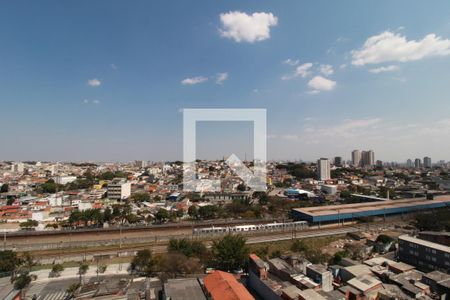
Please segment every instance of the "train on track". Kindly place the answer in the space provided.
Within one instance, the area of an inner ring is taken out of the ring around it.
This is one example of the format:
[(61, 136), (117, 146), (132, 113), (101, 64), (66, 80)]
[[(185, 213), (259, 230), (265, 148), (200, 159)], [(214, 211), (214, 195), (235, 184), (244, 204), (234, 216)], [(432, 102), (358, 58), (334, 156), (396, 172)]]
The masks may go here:
[(308, 228), (308, 222), (304, 221), (297, 221), (293, 222), (279, 223), (274, 223), (250, 225), (241, 225), (233, 226), (219, 227), (211, 226), (213, 227), (195, 228), (193, 230), (193, 234), (196, 235), (210, 234), (221, 233), (232, 233), (262, 231), (278, 231), (300, 230)]

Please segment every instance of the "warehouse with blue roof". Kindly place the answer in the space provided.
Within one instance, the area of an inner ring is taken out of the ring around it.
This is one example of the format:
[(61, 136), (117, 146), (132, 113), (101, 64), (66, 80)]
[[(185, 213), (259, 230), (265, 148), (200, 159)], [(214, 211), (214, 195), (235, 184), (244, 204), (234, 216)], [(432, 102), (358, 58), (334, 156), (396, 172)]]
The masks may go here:
[(432, 201), (425, 198), (417, 198), (397, 200), (378, 201), (352, 204), (319, 206), (300, 208), (294, 208), (292, 211), (292, 217), (297, 220), (307, 221), (311, 223), (337, 223), (364, 217), (398, 215), (425, 210), (447, 207), (450, 207), (450, 196), (448, 195), (435, 197)]

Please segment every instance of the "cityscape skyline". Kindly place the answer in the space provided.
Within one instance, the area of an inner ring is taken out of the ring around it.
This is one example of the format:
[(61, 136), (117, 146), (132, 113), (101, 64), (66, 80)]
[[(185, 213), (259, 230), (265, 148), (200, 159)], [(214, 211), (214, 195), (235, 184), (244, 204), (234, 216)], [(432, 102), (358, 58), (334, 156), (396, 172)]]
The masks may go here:
[[(325, 2), (284, 4), (258, 1), (217, 3), (202, 1), (172, 5), (162, 1), (136, 1), (132, 5), (118, 1), (81, 1), (63, 6), (55, 0), (42, 3), (28, 3), (26, 7), (16, 2), (6, 3), (0, 13), (0, 35), (4, 41), (0, 51), (0, 93), (2, 140), (6, 141), (0, 149), (0, 160), (83, 161), (182, 160), (182, 108), (267, 108), (267, 159), (315, 161), (321, 157), (347, 156), (354, 148), (375, 149), (379, 160), (404, 162), (409, 158), (431, 156), (435, 161), (450, 160), (445, 150), (449, 148), (450, 120), (445, 112), (450, 109), (448, 77), (450, 68), (450, 23), (445, 12), (450, 9), (448, 1), (436, 1), (432, 7), (406, 1), (346, 4)], [(242, 124), (233, 128), (223, 124), (214, 130), (204, 130), (203, 141), (199, 141), (200, 158), (215, 158), (235, 153), (240, 157), (253, 151), (249, 127)], [(174, 22), (167, 22), (168, 14)]]

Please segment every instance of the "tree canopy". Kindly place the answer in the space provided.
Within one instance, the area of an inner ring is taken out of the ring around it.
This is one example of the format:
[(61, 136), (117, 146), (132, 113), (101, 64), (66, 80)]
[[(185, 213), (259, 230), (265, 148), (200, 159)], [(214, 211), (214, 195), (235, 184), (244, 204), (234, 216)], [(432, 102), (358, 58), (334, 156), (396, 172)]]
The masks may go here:
[(249, 253), (249, 249), (246, 245), (246, 239), (239, 235), (232, 235), (230, 234), (225, 236), (221, 239), (213, 242), (211, 251), (212, 253), (212, 261), (214, 265), (217, 269), (229, 272), (237, 270), (244, 267), (247, 261)]

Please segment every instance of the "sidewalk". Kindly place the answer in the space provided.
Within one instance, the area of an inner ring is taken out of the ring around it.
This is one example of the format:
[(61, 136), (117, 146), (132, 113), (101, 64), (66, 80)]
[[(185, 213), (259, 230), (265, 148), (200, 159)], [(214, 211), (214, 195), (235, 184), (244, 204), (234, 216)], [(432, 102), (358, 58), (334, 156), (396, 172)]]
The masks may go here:
[[(58, 279), (66, 279), (70, 278), (79, 277), (78, 271), (78, 267), (71, 267), (65, 269), (61, 273), (59, 277), (49, 277), (51, 269), (45, 269), (31, 272), (31, 274), (38, 276), (35, 282), (48, 281)], [(128, 274), (128, 269), (129, 265), (127, 262), (122, 264), (115, 264), (107, 265), (107, 270), (103, 273), (99, 273), (99, 276), (110, 275), (121, 275)], [(97, 276), (97, 265), (90, 265), (87, 273), (82, 276), (86, 278), (91, 277)]]

